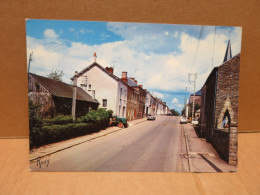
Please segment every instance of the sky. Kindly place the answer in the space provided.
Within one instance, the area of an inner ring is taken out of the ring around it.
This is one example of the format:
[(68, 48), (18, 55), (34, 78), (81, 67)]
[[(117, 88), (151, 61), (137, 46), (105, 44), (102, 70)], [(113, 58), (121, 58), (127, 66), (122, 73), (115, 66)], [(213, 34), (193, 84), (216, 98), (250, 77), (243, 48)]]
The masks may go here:
[[(104, 67), (114, 67), (114, 74), (121, 78), (122, 71), (126, 71), (129, 77), (135, 77), (139, 84), (149, 91), (155, 96), (165, 101), (170, 108), (180, 112), (183, 108), (185, 99), (194, 89), (194, 83), (188, 82), (188, 73), (192, 74), (197, 73), (195, 90), (198, 91), (202, 87), (211, 71), (214, 67), (222, 64), (226, 49), (228, 40), (230, 39), (232, 52), (233, 56), (241, 52), (241, 45), (242, 27), (237, 27), (186, 25), (139, 23), (103, 22), (50, 20), (26, 20), (26, 27), (27, 55), (27, 64), (28, 66), (30, 52), (34, 52), (30, 66), (30, 72), (40, 75), (46, 76), (53, 71), (59, 70), (64, 72), (63, 81), (67, 83), (71, 83), (70, 79), (73, 75), (75, 71), (80, 71), (90, 65), (93, 61), (93, 55), (95, 51), (97, 55), (97, 62)], [(191, 75), (191, 80), (195, 79)]]

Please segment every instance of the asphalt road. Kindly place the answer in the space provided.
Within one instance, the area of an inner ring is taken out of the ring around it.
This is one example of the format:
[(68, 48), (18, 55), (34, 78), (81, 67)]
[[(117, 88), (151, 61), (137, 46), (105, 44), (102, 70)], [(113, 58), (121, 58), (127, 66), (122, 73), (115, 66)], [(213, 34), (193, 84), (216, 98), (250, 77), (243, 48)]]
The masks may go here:
[(179, 117), (167, 116), (160, 116), (154, 121), (146, 121), (139, 124), (133, 125), (121, 130), (108, 135), (73, 147), (51, 155), (37, 160), (30, 163), (31, 170), (36, 171), (101, 171), (107, 172), (111, 171), (116, 172), (136, 171), (141, 172), (162, 172), (166, 171), (175, 172), (178, 168), (179, 155), (181, 148), (181, 127), (179, 124)]

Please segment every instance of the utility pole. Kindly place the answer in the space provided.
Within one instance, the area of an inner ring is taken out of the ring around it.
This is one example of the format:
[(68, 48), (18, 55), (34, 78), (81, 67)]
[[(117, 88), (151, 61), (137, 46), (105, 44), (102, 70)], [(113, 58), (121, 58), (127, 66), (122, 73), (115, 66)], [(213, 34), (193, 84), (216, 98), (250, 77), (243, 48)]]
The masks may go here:
[(30, 70), (30, 64), (32, 60), (33, 52), (31, 52), (29, 57), (28, 70), (28, 74)]
[(186, 111), (186, 99), (187, 87), (185, 89), (185, 95), (184, 104), (184, 108), (183, 112), (184, 112), (183, 114), (185, 117), (186, 113), (185, 115)]
[(72, 107), (72, 111), (73, 123), (76, 123), (76, 97), (77, 89), (77, 85), (78, 71), (75, 71), (75, 74), (73, 78), (73, 94)]
[[(192, 122), (194, 119), (194, 110), (195, 104), (194, 106), (195, 100), (195, 93), (196, 85), (197, 73), (191, 74), (189, 72), (189, 76), (188, 76), (190, 84), (192, 81), (194, 83), (193, 95), (193, 99), (192, 112)], [(192, 80), (191, 80), (190, 76), (193, 75), (194, 79)]]

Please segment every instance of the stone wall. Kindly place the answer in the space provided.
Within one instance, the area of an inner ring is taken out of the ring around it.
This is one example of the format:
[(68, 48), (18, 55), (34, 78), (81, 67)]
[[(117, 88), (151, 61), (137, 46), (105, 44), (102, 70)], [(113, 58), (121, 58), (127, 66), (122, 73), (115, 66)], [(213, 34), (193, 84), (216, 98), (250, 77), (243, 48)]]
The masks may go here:
[(223, 159), (228, 162), (229, 160), (229, 129), (225, 130), (226, 129), (218, 130), (220, 129), (215, 129), (214, 132), (214, 140), (212, 142), (213, 145), (216, 150), (222, 159)]
[(215, 114), (215, 118), (217, 126), (219, 129), (223, 128), (222, 123), (225, 111), (228, 110), (230, 115), (231, 121), (229, 122), (237, 126), (238, 118), (238, 101), (239, 92), (238, 90), (239, 86), (239, 82), (240, 60), (240, 54), (230, 60), (219, 66), (218, 71), (217, 90), (216, 101)]

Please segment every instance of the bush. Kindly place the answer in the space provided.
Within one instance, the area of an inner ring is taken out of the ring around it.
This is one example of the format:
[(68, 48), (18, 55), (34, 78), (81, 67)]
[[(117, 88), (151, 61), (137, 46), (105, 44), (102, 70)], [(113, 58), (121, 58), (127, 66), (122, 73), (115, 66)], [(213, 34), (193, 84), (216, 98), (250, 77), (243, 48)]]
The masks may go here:
[(38, 147), (43, 145), (60, 141), (92, 133), (97, 132), (102, 129), (106, 128), (108, 126), (108, 122), (106, 121), (102, 121), (104, 122), (90, 123), (80, 123), (76, 124), (56, 125), (44, 126), (36, 128), (31, 128), (30, 131), (30, 149), (34, 147)]
[(97, 111), (93, 110), (92, 110), (84, 116), (80, 118), (80, 121), (83, 122), (87, 123), (89, 122), (94, 123), (104, 121), (108, 121), (109, 119), (112, 115), (113, 111), (111, 110), (106, 111), (105, 109), (101, 108), (97, 109)]
[(73, 117), (70, 115), (57, 115), (57, 116), (51, 119), (44, 119), (43, 122), (44, 125), (59, 125), (73, 123)]
[(37, 126), (42, 124), (42, 122), (40, 116), (39, 117), (40, 113), (39, 111), (40, 105), (38, 105), (34, 104), (29, 98), (29, 124), (30, 128), (34, 126)]

